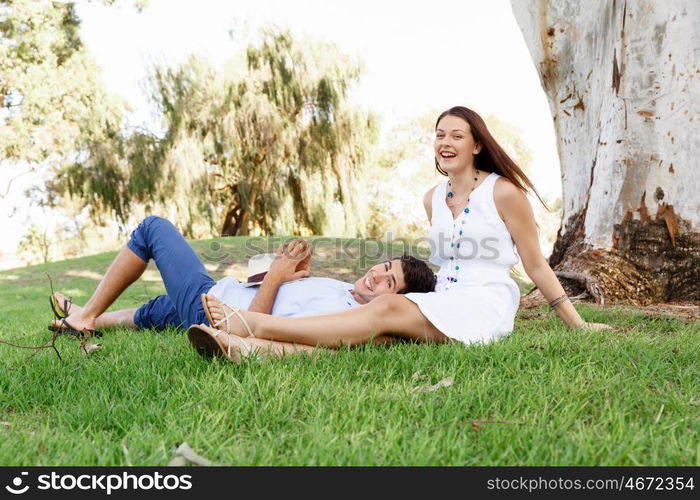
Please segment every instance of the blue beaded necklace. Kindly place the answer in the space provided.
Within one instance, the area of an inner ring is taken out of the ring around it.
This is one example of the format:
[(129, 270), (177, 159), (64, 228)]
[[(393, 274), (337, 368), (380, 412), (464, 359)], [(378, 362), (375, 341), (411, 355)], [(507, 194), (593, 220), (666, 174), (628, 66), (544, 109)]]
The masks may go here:
[[(457, 233), (457, 220), (461, 222), (459, 226), (461, 226), (465, 224), (464, 214), (469, 214), (470, 210), (469, 205), (470, 201), (470, 197), (475, 188), (478, 181), (479, 171), (480, 170), (476, 169), (476, 177), (474, 177), (474, 183), (467, 198), (466, 206), (457, 218), (453, 220), (453, 231), (451, 243), (451, 248), (456, 249), (452, 251), (454, 254), (450, 257), (452, 270), (451, 271), (452, 276), (448, 276), (447, 280), (452, 283), (458, 282), (457, 274), (460, 268), (455, 259), (455, 254), (457, 254), (460, 247), (460, 243), (454, 240), (463, 235), (463, 228), (459, 227), (459, 231)], [(450, 189), (447, 194), (447, 198), (453, 198), (454, 194)], [(451, 188), (451, 181), (448, 180), (448, 187)]]

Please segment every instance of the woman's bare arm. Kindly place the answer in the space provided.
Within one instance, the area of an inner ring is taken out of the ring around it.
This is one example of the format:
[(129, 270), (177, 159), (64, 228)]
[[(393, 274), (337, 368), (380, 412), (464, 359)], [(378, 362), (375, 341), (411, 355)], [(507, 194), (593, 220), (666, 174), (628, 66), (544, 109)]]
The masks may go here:
[[(514, 242), (526, 273), (538, 288), (548, 302), (564, 294), (564, 290), (556, 276), (541, 252), (535, 220), (531, 205), (526, 196), (519, 188), (505, 178), (499, 178), (494, 187), (494, 199), (497, 209), (507, 228)], [(569, 300), (555, 306), (555, 311), (564, 323), (570, 327), (584, 327), (585, 323)]]
[(424, 206), (427, 216), (429, 223), (432, 219), (432, 197), (435, 190), (437, 186), (434, 186), (426, 192), (423, 198), (423, 202)]

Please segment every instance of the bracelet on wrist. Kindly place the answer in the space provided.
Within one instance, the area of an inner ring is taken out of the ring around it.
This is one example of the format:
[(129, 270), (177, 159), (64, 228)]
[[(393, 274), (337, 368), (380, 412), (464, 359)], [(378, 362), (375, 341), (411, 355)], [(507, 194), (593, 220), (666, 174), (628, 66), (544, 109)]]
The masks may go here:
[(549, 306), (553, 308), (557, 305), (564, 301), (569, 300), (570, 300), (566, 294), (565, 294), (558, 297), (549, 302)]

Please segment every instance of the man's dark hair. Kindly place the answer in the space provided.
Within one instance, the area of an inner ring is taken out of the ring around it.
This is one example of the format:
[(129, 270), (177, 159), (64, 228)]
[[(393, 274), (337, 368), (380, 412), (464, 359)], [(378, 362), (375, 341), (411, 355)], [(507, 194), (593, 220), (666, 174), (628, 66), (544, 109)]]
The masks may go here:
[(426, 262), (409, 255), (404, 254), (400, 259), (401, 262), (406, 287), (397, 293), (401, 294), (412, 293), (425, 293), (434, 291), (437, 278)]

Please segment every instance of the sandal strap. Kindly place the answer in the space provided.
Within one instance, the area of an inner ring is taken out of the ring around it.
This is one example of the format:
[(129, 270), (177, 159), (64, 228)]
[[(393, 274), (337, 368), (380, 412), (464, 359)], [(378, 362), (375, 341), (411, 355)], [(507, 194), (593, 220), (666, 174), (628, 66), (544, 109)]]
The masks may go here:
[(63, 299), (63, 304), (62, 306), (57, 298), (52, 294), (50, 297), (50, 304), (53, 312), (56, 319), (63, 319), (69, 315), (69, 311), (73, 303), (72, 298), (68, 297)]
[(235, 315), (241, 321), (250, 337), (255, 337), (248, 323), (242, 315), (240, 314), (239, 309), (229, 305), (222, 302), (224, 306), (229, 308), (231, 312), (227, 312), (224, 318), (215, 323), (212, 327), (216, 328), (225, 322), (226, 324), (226, 328), (229, 332), (231, 329), (229, 323), (229, 319)]
[(50, 331), (58, 332), (62, 334), (68, 334), (81, 337), (84, 337), (85, 333), (89, 333), (93, 337), (102, 337), (103, 335), (101, 331), (94, 329), (82, 328), (84, 329), (79, 330), (68, 323), (65, 317), (60, 319), (60, 326), (49, 326)]
[(68, 316), (69, 314), (70, 307), (71, 307), (73, 303), (72, 298), (68, 297), (64, 299), (63, 311), (64, 315)]
[(231, 337), (233, 335), (236, 339), (245, 349), (245, 354), (239, 347), (239, 350), (244, 357), (249, 355), (253, 352), (254, 348), (247, 341), (240, 337), (238, 337), (225, 331), (221, 330), (217, 330), (217, 333), (214, 334), (214, 338), (218, 337), (221, 334), (226, 334), (227, 346), (226, 352), (229, 359), (231, 358), (231, 350), (232, 346)]
[[(241, 337), (235, 336), (235, 341), (240, 345), (235, 347), (238, 349), (242, 357), (246, 357), (250, 355), (255, 349), (245, 339)], [(230, 359), (231, 346), (230, 336), (227, 338), (228, 344), (228, 355)]]
[(229, 333), (222, 330), (217, 329), (217, 333), (215, 335), (214, 333), (214, 338), (218, 337), (220, 334), (224, 333), (228, 336), (226, 337), (227, 343), (227, 355), (230, 359), (231, 351), (231, 345)]
[(65, 315), (63, 315), (58, 311), (59, 305), (57, 301), (53, 295), (52, 295), (48, 298), (50, 298), (50, 306), (52, 310), (55, 319), (57, 320), (65, 318)]
[(246, 350), (245, 355), (246, 356), (250, 355), (253, 351), (254, 349), (249, 342), (244, 339), (238, 336), (237, 341), (239, 342), (244, 346), (245, 350)]

